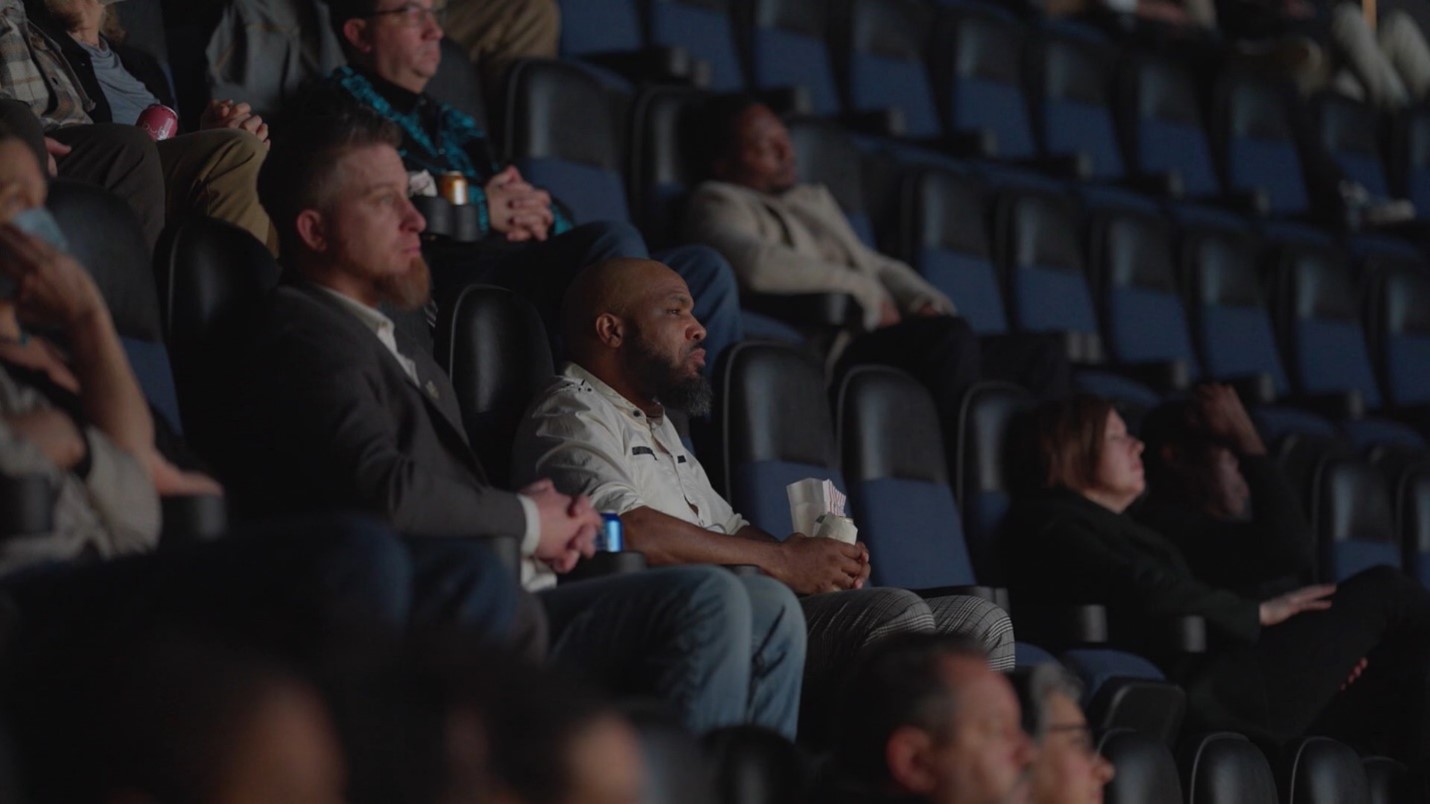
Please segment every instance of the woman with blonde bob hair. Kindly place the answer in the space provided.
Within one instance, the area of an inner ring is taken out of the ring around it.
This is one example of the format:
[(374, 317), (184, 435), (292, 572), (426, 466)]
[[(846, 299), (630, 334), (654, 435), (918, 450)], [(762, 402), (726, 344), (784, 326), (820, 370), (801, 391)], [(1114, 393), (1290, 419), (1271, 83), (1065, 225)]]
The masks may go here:
[(1187, 688), (1192, 727), (1238, 729), (1274, 743), (1312, 731), (1337, 736), (1361, 749), (1399, 756), (1412, 767), (1430, 767), (1430, 749), (1427, 745), (1430, 675), (1430, 594), (1392, 567), (1371, 568), (1336, 585), (1310, 585), (1264, 601), (1250, 598), (1200, 580), (1177, 547), (1163, 535), (1134, 521), (1127, 513), (1145, 490), (1141, 443), (1107, 399), (1082, 395), (1041, 405), (1028, 421), (1025, 458), (1031, 487), (1014, 502), (1002, 543), (1014, 611), (1032, 626), (1055, 609), (1077, 604), (1105, 605), (1113, 640), (1155, 656), (1156, 635), (1177, 618), (1195, 615), (1205, 620), (1209, 652), (1192, 660), (1166, 664)]

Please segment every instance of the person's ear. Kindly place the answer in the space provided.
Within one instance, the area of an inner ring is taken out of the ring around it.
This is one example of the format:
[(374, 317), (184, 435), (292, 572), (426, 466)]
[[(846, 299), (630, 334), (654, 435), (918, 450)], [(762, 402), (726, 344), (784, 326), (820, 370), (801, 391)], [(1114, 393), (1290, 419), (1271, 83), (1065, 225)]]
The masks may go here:
[(932, 793), (938, 784), (932, 760), (933, 740), (928, 732), (912, 726), (901, 726), (891, 734), (885, 746), (885, 757), (890, 778), (903, 790), (914, 794), (925, 795)]
[(611, 313), (603, 313), (598, 315), (594, 323), (597, 340), (603, 345), (609, 348), (618, 349), (623, 345), (625, 335), (624, 328), (624, 323), (621, 318)]
[(369, 36), (369, 19), (352, 18), (344, 22), (342, 26), (343, 36), (349, 46), (358, 53), (367, 54), (371, 52), (372, 46)]
[(322, 253), (328, 249), (328, 234), (326, 230), (326, 223), (321, 213), (314, 209), (305, 209), (298, 214), (295, 223), (296, 231), (300, 240), (310, 251)]

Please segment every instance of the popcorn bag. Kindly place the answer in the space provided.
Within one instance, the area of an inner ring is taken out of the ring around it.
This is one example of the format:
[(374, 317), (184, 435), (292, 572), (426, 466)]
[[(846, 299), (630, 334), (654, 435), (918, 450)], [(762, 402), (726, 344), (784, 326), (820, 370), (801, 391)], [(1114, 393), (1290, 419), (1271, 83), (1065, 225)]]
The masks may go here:
[(796, 532), (822, 538), (830, 538), (850, 544), (856, 542), (858, 531), (852, 520), (845, 515), (846, 497), (830, 481), (813, 478), (808, 478), (788, 485), (787, 490), (792, 524)]

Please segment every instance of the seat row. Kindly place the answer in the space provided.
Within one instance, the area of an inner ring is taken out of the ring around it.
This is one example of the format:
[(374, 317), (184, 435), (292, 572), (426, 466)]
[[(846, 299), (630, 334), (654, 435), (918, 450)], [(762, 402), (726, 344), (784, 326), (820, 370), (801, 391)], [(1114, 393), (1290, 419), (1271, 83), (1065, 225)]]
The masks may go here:
[[(1430, 283), (1422, 251), (1397, 238), (1363, 235), (1332, 238), (1312, 230), (1265, 232), (1243, 218), (1219, 213), (1179, 216), (1135, 196), (1096, 200), (1055, 181), (992, 179), (968, 163), (912, 164), (865, 152), (839, 124), (815, 118), (790, 123), (803, 179), (827, 184), (866, 243), (906, 260), (946, 293), (979, 335), (1013, 332), (1080, 333), (1069, 354), (1090, 368), (1078, 375), (1083, 387), (1149, 407), (1165, 392), (1202, 379), (1239, 382), (1259, 407), (1259, 422), (1273, 440), (1291, 432), (1343, 433), (1359, 446), (1389, 442), (1423, 450), (1421, 406), (1429, 402), (1430, 320), (1423, 315)], [(578, 221), (615, 218), (636, 221), (655, 243), (675, 240), (682, 201), (705, 172), (694, 161), (689, 133), (708, 94), (686, 88), (650, 87), (635, 97), (628, 121), (595, 79), (570, 62), (528, 61), (515, 66), (506, 111), (506, 140), (522, 172), (566, 202)]]
[[(1430, 153), (1423, 133), (1430, 125), (1430, 112), (1418, 109), (1391, 120), (1348, 98), (1326, 94), (1309, 107), (1273, 78), (1237, 67), (1220, 51), (1182, 53), (1121, 43), (1085, 24), (1017, 15), (1006, 6), (975, 2), (937, 3), (921, 0), (646, 0), (616, 0), (608, 3), (566, 2), (562, 55), (608, 65), (613, 52), (677, 47), (711, 63), (710, 88), (722, 92), (752, 90), (780, 99), (795, 87), (793, 106), (893, 141), (909, 156), (924, 150), (977, 159), (994, 172), (1026, 168), (1096, 186), (1128, 188), (1136, 192), (1342, 227), (1358, 215), (1338, 192), (1341, 177), (1359, 182), (1373, 198), (1405, 197), (1430, 203)], [(632, 77), (660, 78), (648, 58)]]
[[(788, 507), (780, 487), (785, 478), (822, 475), (844, 483), (880, 574), (876, 582), (933, 590), (956, 586), (968, 591), (987, 579), (966, 549), (959, 551), (963, 522), (953, 489), (976, 480), (977, 471), (950, 474), (935, 433), (940, 427), (925, 389), (892, 369), (870, 367), (853, 372), (839, 387), (833, 408), (825, 394), (823, 369), (799, 350), (774, 344), (748, 343), (735, 348), (721, 368), (720, 454), (705, 456), (736, 507), (773, 532), (789, 532)], [(233, 227), (204, 218), (188, 220), (169, 232), (152, 268), (126, 207), (100, 190), (61, 182), (56, 184), (52, 207), (73, 238), (76, 253), (95, 273), (147, 395), (175, 427), (182, 425), (181, 411), (202, 403), (203, 390), (189, 383), (199, 362), (215, 358), (205, 347), (206, 336), (232, 306), (277, 282), (277, 268), (263, 246)], [(445, 316), (438, 337), (441, 360), (458, 389), (463, 418), (478, 444), (493, 452), (492, 467), (505, 466), (511, 434), (529, 398), (552, 373), (546, 337), (533, 310), (507, 291), (472, 287)], [(1148, 779), (1131, 772), (1141, 762), (1130, 753), (1155, 754), (1154, 766), (1178, 738), (1183, 696), (1143, 659), (1096, 643), (1060, 649), (1060, 658), (1090, 683), (1089, 711), (1111, 754), (1123, 750), (1125, 800), (1146, 800)], [(1180, 784), (1189, 801), (1222, 801), (1214, 792), (1247, 767), (1260, 768), (1266, 760), (1242, 747), (1217, 747), (1234, 736), (1192, 739), (1183, 756), (1227, 753), (1240, 759), (1183, 761), (1182, 777), (1161, 775)], [(967, 404), (958, 441), (959, 464), (1000, 466), (1000, 460), (976, 452), (996, 443), (998, 456), (1005, 456), (995, 422), (1028, 401), (1018, 388), (994, 385), (977, 388), (974, 394), (1013, 400), (1010, 406)], [(1346, 760), (1341, 746), (1339, 771), (1358, 792), (1365, 783)], [(1019, 649), (1023, 662), (1046, 660), (1049, 654), (1026, 644)], [(1394, 801), (1353, 795), (1292, 800)], [(908, 540), (911, 532), (937, 538)]]

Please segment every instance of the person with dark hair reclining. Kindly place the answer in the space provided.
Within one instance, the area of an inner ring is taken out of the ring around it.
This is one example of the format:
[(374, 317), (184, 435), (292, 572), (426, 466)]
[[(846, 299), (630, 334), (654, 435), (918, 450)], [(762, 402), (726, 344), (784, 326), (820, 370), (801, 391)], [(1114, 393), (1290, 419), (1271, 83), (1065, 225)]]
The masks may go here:
[[(1279, 742), (1313, 731), (1337, 737), (1367, 752), (1392, 754), (1414, 767), (1426, 767), (1427, 692), (1430, 675), (1430, 594), (1392, 567), (1375, 567), (1335, 584), (1303, 586), (1271, 596), (1225, 586), (1226, 572), (1204, 578), (1169, 537), (1139, 523), (1127, 511), (1145, 490), (1141, 441), (1131, 435), (1111, 404), (1097, 397), (1079, 396), (1043, 405), (1032, 422), (1032, 459), (1041, 488), (1015, 501), (1004, 540), (1011, 595), (1026, 616), (1068, 604), (1107, 605), (1114, 636), (1151, 647), (1156, 630), (1175, 618), (1193, 614), (1205, 619), (1211, 648), (1202, 660), (1185, 665), (1182, 671), (1189, 698), (1188, 713), (1195, 727), (1235, 729)], [(1257, 548), (1247, 545), (1220, 558), (1225, 563), (1247, 562)]]
[[(415, 543), (439, 544), (453, 537), (483, 535), (511, 537), (520, 543), (528, 579), (542, 571), (568, 572), (582, 554), (590, 556), (602, 519), (585, 496), (563, 494), (539, 477), (516, 493), (491, 486), (465, 432), (454, 388), (434, 359), (399, 331), (377, 305), (419, 309), (428, 299), (429, 277), (420, 247), (425, 221), (409, 201), (398, 128), (359, 104), (334, 105), (314, 105), (285, 122), (259, 178), (260, 196), (279, 229), (287, 276), (232, 339), (237, 357), (215, 363), (226, 408), (207, 420), (237, 502), (270, 513), (351, 507), (383, 518)], [(699, 730), (750, 720), (791, 734), (804, 652), (803, 621), (791, 595), (752, 615), (750, 597), (730, 573), (714, 567), (671, 568), (541, 589), (538, 596), (550, 620), (554, 658), (576, 665), (622, 692), (655, 693), (678, 706), (688, 725)]]
[(843, 364), (885, 363), (909, 372), (929, 387), (944, 417), (956, 416), (962, 392), (981, 377), (1017, 382), (1049, 399), (1067, 392), (1069, 364), (1048, 339), (1036, 334), (977, 337), (947, 296), (908, 265), (865, 246), (827, 187), (798, 181), (796, 154), (787, 127), (769, 107), (748, 96), (723, 96), (711, 100), (701, 117), (696, 152), (710, 178), (695, 188), (685, 213), (682, 232), (687, 241), (712, 245), (729, 260), (743, 288), (764, 294), (845, 293), (854, 298), (863, 317), (845, 340), (834, 345)]
[(1172, 540), (1198, 577), (1248, 596), (1270, 598), (1312, 581), (1316, 557), (1313, 535), (1294, 490), (1266, 448), (1234, 390), (1223, 385), (1203, 385), (1189, 399), (1170, 402), (1152, 411), (1143, 421), (1144, 456), (1148, 493), (1131, 511), (1135, 520)]
[[(601, 259), (618, 256), (647, 257), (649, 249), (639, 231), (628, 224), (608, 220), (577, 225), (549, 193), (530, 184), (515, 166), (498, 164), (494, 145), (471, 117), (423, 92), (440, 65), (443, 11), (430, 0), (328, 0), (333, 26), (348, 55), (350, 65), (335, 72), (328, 81), (399, 127), (402, 133), (401, 153), (417, 193), (430, 186), (431, 177), (446, 172), (462, 173), (469, 182), (471, 203), (479, 209), (483, 239), (476, 249), (460, 243), (449, 249), (429, 245), (438, 303), (443, 303), (473, 281), (496, 284), (518, 291), (534, 303), (552, 329), (561, 293), (577, 270)], [(709, 330), (712, 356), (743, 337), (736, 285), (728, 264), (716, 253), (704, 247), (684, 247), (661, 254), (702, 296), (697, 315)]]
[(666, 411), (678, 410), (697, 417), (708, 412), (712, 391), (701, 370), (705, 358), (704, 330), (691, 314), (692, 294), (678, 275), (658, 262), (620, 259), (596, 264), (581, 272), (568, 291), (564, 312), (566, 341), (573, 359), (556, 382), (538, 397), (517, 434), (513, 450), (513, 477), (520, 479), (551, 477), (562, 490), (589, 495), (599, 508), (621, 514), (628, 544), (656, 565), (702, 563), (756, 565), (773, 578), (743, 578), (756, 600), (769, 596), (780, 581), (798, 594), (809, 624), (810, 655), (805, 681), (812, 714), (828, 714), (842, 691), (843, 673), (865, 645), (884, 634), (905, 630), (952, 631), (977, 635), (999, 668), (1012, 667), (1013, 633), (1007, 615), (994, 604), (973, 597), (949, 596), (924, 600), (912, 592), (890, 588), (863, 588), (871, 571), (866, 547), (797, 533), (782, 540), (747, 522), (714, 489), (699, 462), (683, 445)]

